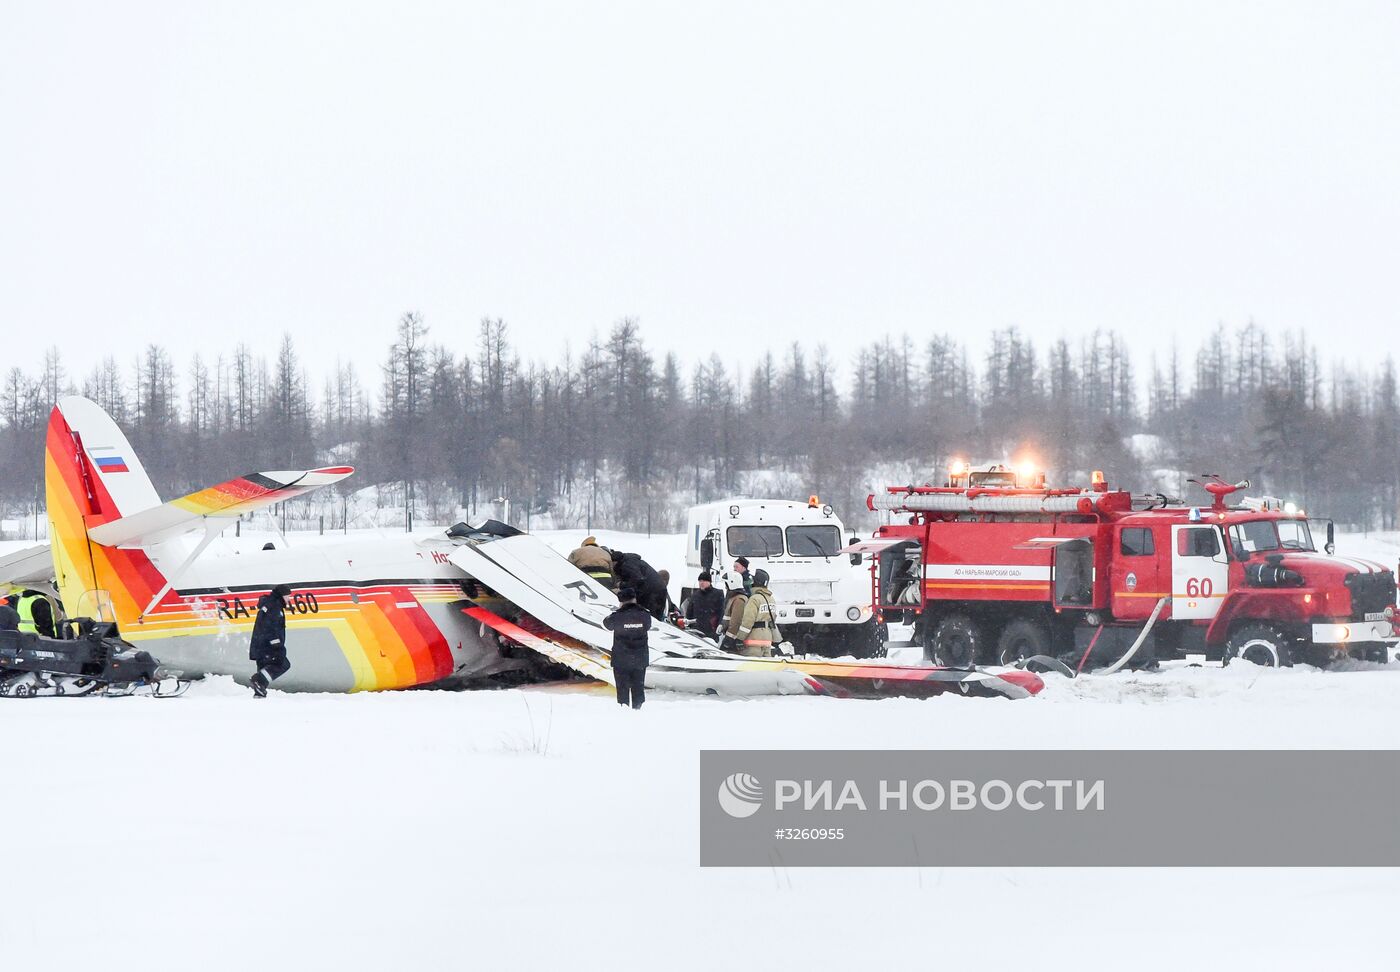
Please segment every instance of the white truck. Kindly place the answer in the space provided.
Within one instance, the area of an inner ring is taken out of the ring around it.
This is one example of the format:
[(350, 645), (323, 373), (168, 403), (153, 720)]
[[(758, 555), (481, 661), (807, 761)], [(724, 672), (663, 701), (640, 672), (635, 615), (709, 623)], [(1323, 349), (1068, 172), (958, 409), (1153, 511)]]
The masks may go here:
[(729, 499), (693, 507), (688, 512), (686, 565), (689, 570), (682, 586), (682, 602), (694, 591), (699, 570), (712, 570), (716, 586), (723, 587), (721, 575), (732, 569), (736, 557), (747, 557), (751, 571), (767, 570), (782, 634), (795, 653), (831, 656), (880, 657), (885, 655), (885, 630), (871, 611), (871, 572), (861, 555), (838, 553), (848, 542), (844, 526), (832, 508), (813, 497), (807, 502), (770, 499)]

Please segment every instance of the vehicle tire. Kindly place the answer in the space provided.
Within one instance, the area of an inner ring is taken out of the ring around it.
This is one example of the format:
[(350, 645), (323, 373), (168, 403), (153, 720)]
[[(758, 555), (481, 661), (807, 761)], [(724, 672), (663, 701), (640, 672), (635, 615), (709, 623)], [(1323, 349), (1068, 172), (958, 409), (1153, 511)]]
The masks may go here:
[(934, 630), (929, 648), (932, 660), (939, 665), (952, 668), (971, 669), (984, 648), (986, 639), (982, 626), (966, 614), (950, 614), (941, 619)]
[(997, 663), (1004, 666), (1011, 666), (1028, 657), (1051, 654), (1051, 637), (1049, 629), (1045, 624), (1027, 619), (1017, 619), (1007, 624), (999, 636), (997, 643)]
[(1250, 623), (1239, 628), (1229, 638), (1223, 660), (1226, 665), (1235, 659), (1270, 667), (1291, 667), (1293, 663), (1292, 652), (1292, 639), (1279, 627), (1266, 623)]
[(887, 651), (885, 641), (881, 634), (882, 627), (873, 618), (861, 624), (849, 626), (835, 634), (828, 636), (827, 643), (830, 649), (820, 653), (830, 657), (850, 656), (861, 659), (885, 656)]
[(859, 658), (882, 658), (887, 656), (887, 629), (885, 625), (876, 622), (873, 618), (860, 625), (852, 637), (856, 650), (852, 653)]

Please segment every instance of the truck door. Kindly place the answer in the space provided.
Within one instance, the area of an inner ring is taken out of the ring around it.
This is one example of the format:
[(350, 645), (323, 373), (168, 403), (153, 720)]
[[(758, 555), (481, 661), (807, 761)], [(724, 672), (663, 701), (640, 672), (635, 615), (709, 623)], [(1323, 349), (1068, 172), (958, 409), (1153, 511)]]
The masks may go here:
[(1204, 524), (1179, 524), (1172, 526), (1172, 591), (1171, 616), (1176, 619), (1209, 619), (1216, 615), (1228, 590), (1229, 565), (1219, 526)]
[(1111, 564), (1111, 610), (1115, 618), (1127, 620), (1142, 620), (1149, 615), (1159, 599), (1167, 594), (1170, 586), (1162, 568), (1169, 564), (1166, 530), (1149, 526), (1127, 525), (1115, 527), (1116, 545)]
[(887, 608), (914, 609), (921, 607), (924, 599), (924, 590), (921, 548), (917, 541), (905, 540), (886, 547), (877, 554), (878, 571), (877, 576), (879, 606)]
[(1054, 601), (1055, 607), (1085, 608), (1093, 605), (1095, 570), (1093, 542), (1086, 538), (1078, 538), (1057, 544), (1053, 557)]

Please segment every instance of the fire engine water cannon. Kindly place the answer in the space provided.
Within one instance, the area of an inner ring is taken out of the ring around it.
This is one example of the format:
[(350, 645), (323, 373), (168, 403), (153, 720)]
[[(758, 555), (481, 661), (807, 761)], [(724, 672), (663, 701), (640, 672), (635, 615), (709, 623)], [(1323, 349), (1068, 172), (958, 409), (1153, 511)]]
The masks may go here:
[(1229, 484), (1216, 474), (1211, 474), (1187, 480), (1205, 489), (1213, 498), (1212, 511), (1217, 512), (1223, 512), (1227, 510), (1226, 498), (1238, 491), (1249, 488), (1251, 482), (1247, 479), (1234, 484)]

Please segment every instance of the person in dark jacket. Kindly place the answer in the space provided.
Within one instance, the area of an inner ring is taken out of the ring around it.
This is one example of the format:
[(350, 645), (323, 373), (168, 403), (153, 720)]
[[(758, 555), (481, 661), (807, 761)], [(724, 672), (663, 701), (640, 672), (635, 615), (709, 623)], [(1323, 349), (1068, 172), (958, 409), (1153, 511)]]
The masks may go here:
[(613, 552), (615, 573), (620, 586), (631, 587), (638, 603), (657, 620), (665, 620), (668, 597), (665, 583), (655, 569), (636, 553)]
[(636, 590), (624, 585), (619, 591), (620, 607), (604, 620), (604, 626), (613, 633), (613, 645), (611, 653), (611, 662), (614, 672), (618, 704), (640, 709), (645, 699), (645, 676), (649, 661), (648, 633), (652, 623), (652, 616), (638, 604)]
[(686, 605), (686, 619), (693, 621), (696, 629), (710, 637), (716, 636), (724, 611), (724, 594), (712, 584), (712, 576), (709, 571), (702, 571), (698, 578), (698, 588), (691, 596)]
[(252, 632), (249, 656), (259, 667), (250, 680), (256, 698), (265, 698), (270, 683), (286, 673), (290, 668), (285, 641), (285, 600), (292, 592), (287, 584), (280, 584), (258, 600), (257, 613)]
[(9, 604), (8, 600), (0, 600), (0, 631), (18, 631), (20, 623), (20, 618), (18, 612)]

